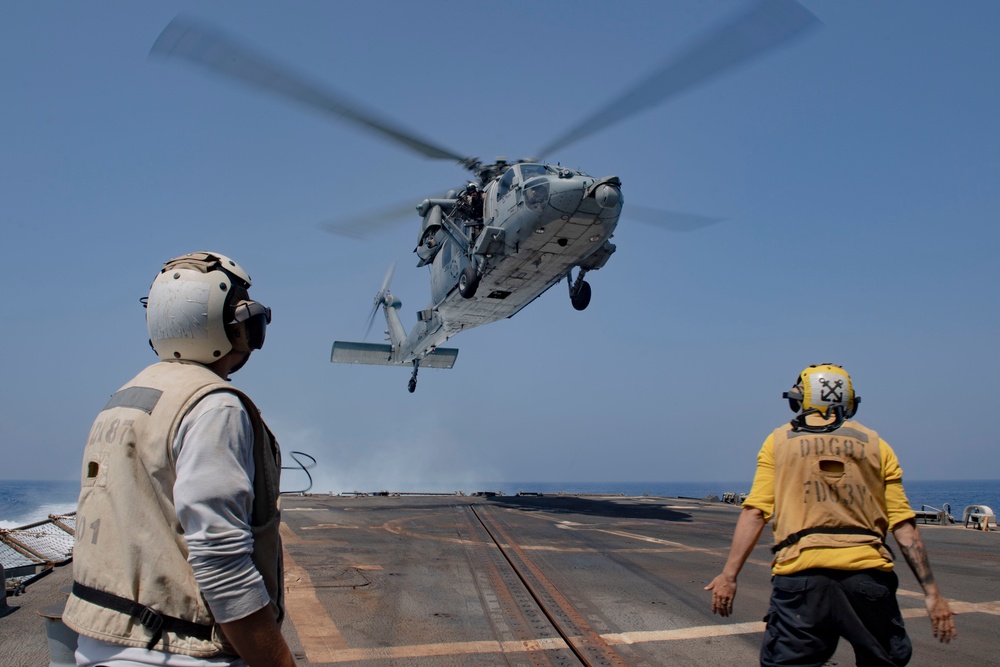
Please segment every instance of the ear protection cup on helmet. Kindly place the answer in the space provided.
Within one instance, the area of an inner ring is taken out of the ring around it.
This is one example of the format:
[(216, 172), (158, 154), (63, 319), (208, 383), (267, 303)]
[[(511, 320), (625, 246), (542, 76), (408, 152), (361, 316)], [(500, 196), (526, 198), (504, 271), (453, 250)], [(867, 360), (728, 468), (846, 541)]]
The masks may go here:
[(857, 412), (858, 408), (861, 401), (861, 397), (857, 395), (854, 395), (853, 399), (850, 403), (848, 408), (845, 408), (844, 414), (846, 419), (852, 419)]
[(791, 390), (783, 393), (781, 397), (788, 399), (789, 407), (794, 413), (798, 413), (802, 408), (802, 395), (800, 381), (801, 376), (797, 376), (794, 382)]

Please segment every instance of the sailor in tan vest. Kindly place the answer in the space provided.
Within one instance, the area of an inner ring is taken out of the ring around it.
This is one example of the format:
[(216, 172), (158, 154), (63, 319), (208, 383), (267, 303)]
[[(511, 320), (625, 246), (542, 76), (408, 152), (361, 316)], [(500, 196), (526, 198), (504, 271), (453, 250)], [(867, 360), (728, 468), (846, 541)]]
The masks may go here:
[(884, 540), (891, 530), (905, 560), (922, 586), (934, 636), (945, 643), (957, 636), (951, 609), (936, 585), (923, 543), (902, 485), (902, 472), (892, 448), (874, 431), (852, 420), (859, 403), (849, 375), (840, 366), (825, 364), (807, 367), (798, 377), (792, 390), (784, 394), (797, 417), (768, 436), (759, 453), (755, 479), (736, 526), (730, 553), (722, 572), (705, 589), (712, 592), (712, 611), (726, 617), (732, 613), (738, 575), (769, 520), (775, 535), (771, 600), (760, 655), (760, 665), (824, 665), (834, 653), (841, 636), (853, 645), (857, 665), (907, 665), (913, 651), (896, 601), (897, 578), (893, 570), (893, 555)]
[(243, 366), (253, 351), (262, 347), (271, 310), (249, 298), (250, 277), (236, 262), (219, 253), (199, 252), (169, 260), (154, 281), (145, 302), (150, 344), (161, 359), (114, 393), (94, 422), (85, 445), (73, 567), (74, 583), (62, 620), (80, 634), (76, 657), (77, 665), (140, 665), (187, 666), (205, 665), (289, 667), (295, 663), (280, 631), (283, 609), (283, 580), (278, 505), (280, 458), (278, 446), (250, 398), (228, 384), (229, 375)]

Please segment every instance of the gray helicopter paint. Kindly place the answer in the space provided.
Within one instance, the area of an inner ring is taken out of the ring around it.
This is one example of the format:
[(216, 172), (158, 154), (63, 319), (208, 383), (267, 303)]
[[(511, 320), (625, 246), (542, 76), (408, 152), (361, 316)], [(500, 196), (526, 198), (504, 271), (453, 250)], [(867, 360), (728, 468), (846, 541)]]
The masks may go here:
[[(393, 354), (393, 347), (388, 344), (345, 342), (338, 341), (334, 346), (330, 360), (335, 363), (342, 363), (372, 365), (406, 365), (410, 362), (397, 359)], [(456, 348), (437, 348), (433, 353), (426, 356), (421, 362), (421, 367), (451, 369), (459, 352)]]
[[(423, 343), (428, 348), (439, 344), (459, 331), (511, 317), (603, 247), (616, 227), (622, 204), (605, 210), (587, 193), (597, 181), (591, 177), (575, 173), (568, 177), (534, 177), (532, 181), (547, 178), (550, 192), (548, 204), (540, 213), (529, 211), (524, 204), (522, 182), (518, 172), (523, 165), (515, 165), (506, 172), (515, 174), (510, 191), (497, 202), (497, 181), (486, 186), (486, 211), (497, 212), (486, 219), (482, 238), (487, 229), (495, 230), (493, 236), (503, 235), (501, 252), (494, 251), (486, 261), (477, 295), (470, 299), (463, 298), (456, 288), (461, 271), (472, 261), (452, 243), (445, 241), (433, 261), (431, 275), (432, 306), (440, 314), (443, 324), (442, 330), (429, 335)], [(599, 182), (618, 182), (615, 177), (607, 177)], [(503, 298), (490, 297), (499, 293)]]
[[(442, 367), (436, 354), (437, 347), (458, 332), (511, 317), (569, 274), (573, 267), (583, 265), (592, 270), (602, 267), (614, 248), (608, 241), (617, 225), (621, 209), (621, 196), (613, 208), (602, 208), (592, 195), (595, 182), (619, 184), (616, 177), (597, 180), (580, 173), (567, 171), (543, 177), (534, 176), (532, 182), (547, 178), (551, 196), (541, 211), (531, 211), (525, 206), (519, 170), (522, 165), (514, 165), (506, 173), (514, 173), (510, 190), (498, 201), (496, 180), (486, 186), (484, 210), (495, 212), (484, 223), (482, 232), (499, 251), (480, 256), (484, 264), (476, 297), (464, 298), (456, 287), (463, 268), (473, 265), (473, 259), (449, 237), (440, 233), (434, 237), (441, 247), (434, 252), (431, 267), (431, 307), (421, 312), (416, 325), (407, 335), (399, 317), (400, 301), (387, 292), (381, 302), (388, 327), (389, 345), (335, 342), (331, 359), (336, 362), (389, 365), (418, 363), (422, 366)], [(588, 264), (587, 259), (598, 253), (601, 259)]]
[[(499, 212), (485, 224), (503, 228), (510, 253), (487, 264), (476, 297), (465, 299), (453, 289), (435, 305), (450, 336), (461, 330), (510, 317), (567, 275), (571, 269), (602, 248), (614, 232), (621, 210), (621, 203), (612, 209), (602, 209), (595, 200), (584, 196), (594, 179), (579, 173), (569, 178), (549, 177), (550, 191), (549, 204), (541, 214), (532, 213), (524, 208), (520, 183), (516, 182), (510, 193), (492, 209)], [(510, 293), (504, 299), (489, 298), (493, 292)], [(486, 189), (487, 202), (496, 193), (492, 185)], [(552, 205), (553, 199), (559, 208)]]

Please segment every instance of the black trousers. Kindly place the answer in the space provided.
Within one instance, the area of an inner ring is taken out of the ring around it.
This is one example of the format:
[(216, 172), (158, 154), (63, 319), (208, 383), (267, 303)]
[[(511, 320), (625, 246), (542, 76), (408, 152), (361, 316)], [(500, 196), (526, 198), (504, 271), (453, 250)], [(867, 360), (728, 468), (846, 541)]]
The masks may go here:
[(761, 667), (796, 665), (821, 667), (835, 652), (840, 636), (853, 645), (858, 667), (901, 667), (909, 662), (913, 648), (906, 633), (896, 598), (898, 579), (894, 573), (875, 570), (849, 571), (821, 569), (811, 569), (793, 575), (773, 576), (772, 581), (773, 589), (760, 656)]

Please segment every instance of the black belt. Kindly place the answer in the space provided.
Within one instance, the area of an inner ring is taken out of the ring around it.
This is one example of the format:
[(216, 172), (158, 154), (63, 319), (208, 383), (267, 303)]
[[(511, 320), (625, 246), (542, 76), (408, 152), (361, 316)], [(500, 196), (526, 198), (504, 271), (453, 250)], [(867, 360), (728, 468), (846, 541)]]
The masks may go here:
[(193, 622), (163, 614), (132, 600), (74, 582), (72, 589), (73, 595), (87, 602), (128, 615), (138, 620), (143, 627), (154, 633), (146, 648), (150, 651), (161, 637), (164, 630), (211, 642), (213, 626)]
[(857, 534), (869, 535), (878, 539), (884, 544), (884, 536), (877, 532), (861, 528), (843, 527), (814, 527), (801, 530), (788, 536), (781, 542), (775, 545), (771, 548), (771, 552), (775, 554), (779, 551), (800, 541), (802, 537), (812, 534), (859, 535)]

